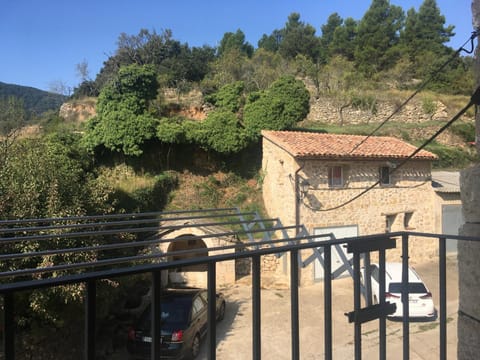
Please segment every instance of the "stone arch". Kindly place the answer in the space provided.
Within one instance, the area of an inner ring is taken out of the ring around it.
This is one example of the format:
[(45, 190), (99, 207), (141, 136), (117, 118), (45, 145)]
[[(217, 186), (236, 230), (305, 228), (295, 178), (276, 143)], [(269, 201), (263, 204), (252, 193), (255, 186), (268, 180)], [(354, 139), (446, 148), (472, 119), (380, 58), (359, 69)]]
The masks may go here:
[[(173, 261), (185, 259), (192, 259), (197, 257), (201, 257), (208, 256), (207, 246), (202, 238), (198, 236), (191, 234), (184, 234), (176, 237), (169, 245), (167, 249), (167, 253), (171, 253), (173, 252), (190, 250), (193, 251), (185, 254), (179, 254), (168, 256), (168, 261)], [(187, 271), (207, 271), (207, 264), (200, 264), (198, 265), (184, 266), (179, 270), (184, 272)], [(199, 249), (205, 249), (205, 251), (199, 251)]]
[[(235, 236), (222, 236), (228, 231), (222, 227), (203, 225), (200, 221), (189, 220), (187, 221), (174, 221), (162, 223), (166, 227), (175, 225), (175, 229), (169, 230), (160, 235), (163, 241), (160, 245), (160, 251), (165, 254), (168, 261), (216, 255), (234, 252), (234, 249), (217, 249), (221, 247), (239, 242)], [(169, 272), (168, 276), (163, 277), (170, 281), (170, 285), (176, 285), (200, 287), (207, 287), (207, 264), (202, 264), (178, 268)], [(218, 286), (235, 283), (235, 260), (229, 260), (216, 263), (216, 281)], [(179, 250), (195, 250), (192, 253), (168, 255)]]

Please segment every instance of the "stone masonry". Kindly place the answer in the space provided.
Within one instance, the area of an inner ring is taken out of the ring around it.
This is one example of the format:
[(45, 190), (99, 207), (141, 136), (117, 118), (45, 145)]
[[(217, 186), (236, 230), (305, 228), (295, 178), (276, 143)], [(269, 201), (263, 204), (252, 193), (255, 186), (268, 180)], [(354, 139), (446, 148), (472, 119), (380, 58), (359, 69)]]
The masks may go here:
[[(309, 233), (313, 235), (314, 229), (336, 226), (357, 225), (359, 235), (364, 235), (407, 230), (435, 233), (436, 227), (434, 208), (436, 195), (431, 185), (431, 160), (413, 160), (392, 174), (392, 185), (376, 187), (351, 203), (334, 210), (329, 210), (347, 201), (373, 184), (379, 179), (379, 167), (393, 165), (385, 159), (358, 160), (314, 159), (298, 160), (283, 148), (269, 141), (263, 141), (263, 167), (264, 175), (263, 192), (264, 202), (270, 217), (279, 217), (284, 225), (291, 225), (296, 223), (295, 190), (295, 177), (308, 181), (308, 188), (306, 194), (299, 194), (300, 204), (298, 208), (299, 224), (304, 224)], [(409, 252), (411, 263), (419, 262), (438, 253), (438, 245), (435, 240), (422, 238), (410, 241)], [(328, 167), (340, 165), (345, 169), (345, 186), (338, 188), (328, 188)], [(387, 261), (400, 261), (401, 240), (397, 239), (397, 248), (388, 252)], [(302, 284), (311, 282), (313, 271), (310, 266), (302, 271)]]
[[(480, 351), (480, 305), (478, 299), (480, 284), (480, 268), (478, 260), (480, 256), (480, 244), (460, 241), (458, 245), (459, 285), (459, 313), (457, 333), (458, 337), (457, 356), (460, 360), (477, 358)], [(480, 185), (479, 181), (480, 171), (480, 165), (478, 164), (461, 172), (461, 193), (465, 223), (462, 227), (460, 233), (464, 235), (479, 237), (480, 233)], [(472, 0), (473, 29), (480, 29), (480, 0)], [(476, 86), (480, 85), (480, 59), (478, 46), (475, 56)], [(476, 140), (477, 152), (480, 152), (480, 144), (478, 140), (480, 133), (480, 114), (476, 110)]]

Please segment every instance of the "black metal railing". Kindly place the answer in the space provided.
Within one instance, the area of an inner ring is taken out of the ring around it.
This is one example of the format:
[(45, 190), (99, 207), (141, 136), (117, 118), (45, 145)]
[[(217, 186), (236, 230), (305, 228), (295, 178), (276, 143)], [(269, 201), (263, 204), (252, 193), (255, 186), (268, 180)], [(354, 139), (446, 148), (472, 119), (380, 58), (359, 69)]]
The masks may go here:
[[(85, 316), (84, 359), (95, 359), (96, 339), (96, 311), (99, 300), (96, 293), (97, 282), (103, 279), (119, 278), (139, 274), (151, 274), (152, 341), (151, 359), (160, 359), (160, 304), (162, 271), (185, 266), (207, 264), (207, 297), (214, 300), (217, 289), (217, 263), (230, 260), (251, 259), (252, 323), (252, 359), (262, 359), (261, 304), (261, 257), (273, 254), (284, 254), (290, 261), (291, 347), (291, 359), (300, 359), (299, 282), (301, 269), (304, 265), (300, 252), (322, 250), (324, 299), (323, 304), (324, 330), (324, 359), (332, 359), (334, 351), (332, 305), (332, 249), (342, 243), (353, 255), (354, 310), (346, 315), (354, 325), (354, 359), (362, 358), (362, 323), (379, 320), (379, 359), (386, 359), (387, 336), (386, 319), (395, 309), (385, 301), (385, 265), (386, 251), (395, 247), (397, 240), (401, 240), (401, 255), (403, 266), (402, 289), (403, 317), (403, 360), (410, 357), (410, 330), (408, 294), (409, 239), (414, 238), (438, 238), (439, 248), (439, 329), (440, 359), (446, 359), (447, 348), (446, 279), (446, 235), (406, 232), (391, 233), (330, 240), (298, 231), (295, 226), (280, 226), (277, 219), (260, 219), (255, 213), (242, 213), (233, 208), (225, 209), (81, 217), (0, 221), (1, 260), (11, 268), (0, 271), (0, 292), (3, 296), (4, 325), (4, 359), (15, 360), (16, 349), (15, 296), (22, 291), (53, 287), (70, 284), (85, 283)], [(152, 248), (174, 240), (161, 237), (168, 231), (199, 227), (216, 228), (216, 232), (206, 233), (204, 237), (235, 236), (238, 242), (206, 249), (182, 250), (166, 253), (138, 251)], [(360, 278), (361, 266), (369, 261), (369, 253), (378, 252), (380, 271), (380, 304), (369, 304), (362, 309), (361, 295), (364, 290)], [(215, 301), (208, 302), (207, 359), (216, 359), (216, 342)], [(87, 260), (71, 261), (36, 267), (23, 260), (66, 254), (92, 254)], [(19, 251), (18, 244), (36, 244), (36, 251)], [(448, 239), (474, 241), (480, 241), (478, 238), (448, 235)], [(284, 234), (281, 238), (265, 238), (265, 233)], [(58, 246), (70, 239), (69, 247)], [(231, 230), (219, 231), (219, 226)], [(55, 247), (48, 247), (49, 242), (55, 243)], [(297, 235), (284, 237), (289, 232)], [(117, 251), (124, 250), (126, 255)]]

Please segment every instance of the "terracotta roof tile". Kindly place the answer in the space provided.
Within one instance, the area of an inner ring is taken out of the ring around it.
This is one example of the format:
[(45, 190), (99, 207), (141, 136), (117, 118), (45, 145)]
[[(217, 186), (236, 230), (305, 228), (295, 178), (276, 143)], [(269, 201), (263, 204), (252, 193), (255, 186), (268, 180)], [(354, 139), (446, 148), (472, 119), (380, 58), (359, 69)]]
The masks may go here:
[[(262, 134), (264, 138), (269, 140), (284, 149), (296, 158), (347, 158), (351, 159), (360, 158), (396, 158), (403, 159), (409, 157), (416, 149), (416, 147), (403, 141), (393, 137), (379, 136), (371, 136), (366, 141), (353, 151), (352, 149), (366, 139), (366, 136), (352, 135), (344, 135), (309, 132), (285, 131), (269, 131), (263, 130)], [(433, 160), (438, 159), (436, 155), (422, 149), (413, 159), (420, 159)]]

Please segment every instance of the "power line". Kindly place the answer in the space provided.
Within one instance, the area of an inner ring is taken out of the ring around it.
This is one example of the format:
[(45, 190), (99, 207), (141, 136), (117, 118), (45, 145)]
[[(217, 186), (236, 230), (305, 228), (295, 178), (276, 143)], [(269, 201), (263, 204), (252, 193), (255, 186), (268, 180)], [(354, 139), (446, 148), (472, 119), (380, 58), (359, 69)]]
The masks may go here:
[[(423, 82), (414, 93), (413, 93), (402, 103), (382, 122), (369, 134), (357, 144), (353, 148), (349, 153), (350, 154), (352, 153), (368, 140), (372, 136), (379, 130), (399, 112), (408, 103), (421, 91), (451, 62), (463, 51), (469, 54), (473, 52), (474, 48), (474, 39), (479, 35), (478, 30), (474, 30), (468, 40), (464, 42), (464, 44), (458, 48), (452, 56), (448, 59)], [(465, 49), (465, 47), (469, 42), (472, 48), (469, 50)]]
[[(468, 104), (449, 121), (419, 147), (411, 154), (405, 159), (396, 166), (389, 174), (392, 174), (409, 161), (417, 154), (422, 150), (444, 131), (463, 115), (472, 105), (480, 106), (480, 87), (478, 87), (472, 96)], [(360, 193), (350, 199), (339, 205), (329, 208), (316, 210), (319, 211), (330, 211), (338, 209), (347, 205), (351, 203), (365, 194), (371, 190), (375, 187), (380, 184), (380, 180), (379, 180), (364, 190)]]

